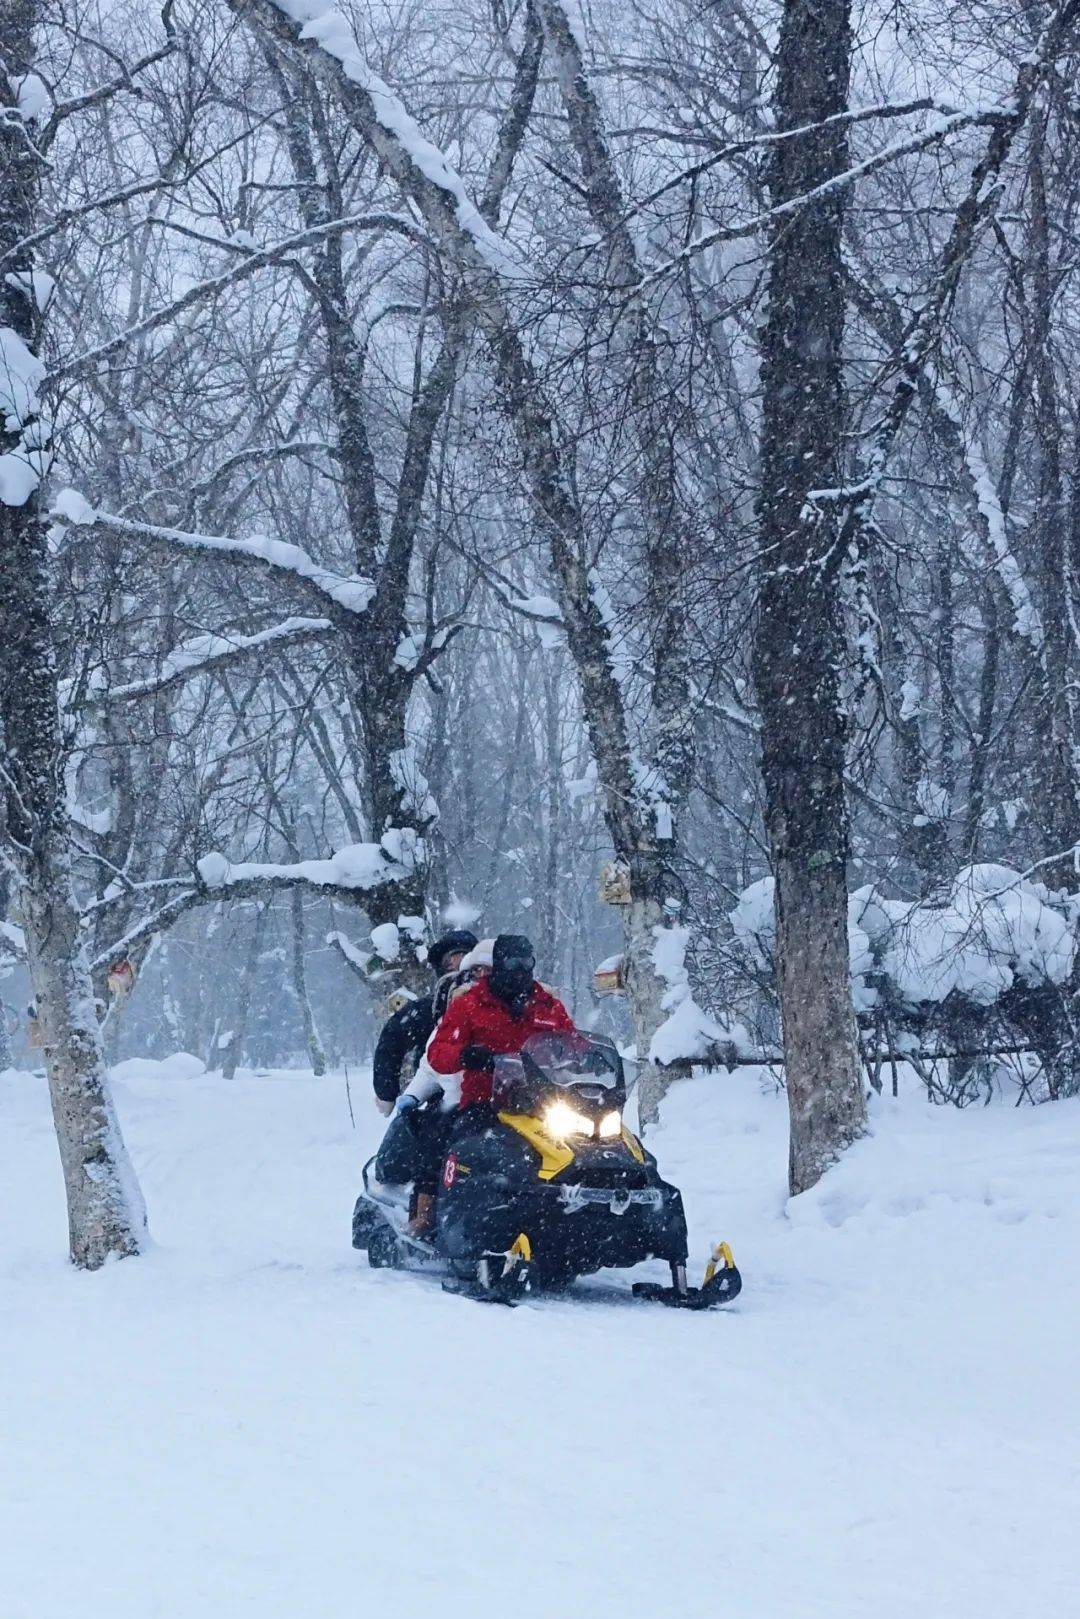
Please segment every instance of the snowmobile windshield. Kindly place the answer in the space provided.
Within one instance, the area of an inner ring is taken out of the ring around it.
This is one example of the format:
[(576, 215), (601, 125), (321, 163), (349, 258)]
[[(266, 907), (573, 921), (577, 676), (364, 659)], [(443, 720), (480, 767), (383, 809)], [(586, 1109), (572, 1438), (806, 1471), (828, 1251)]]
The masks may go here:
[(536, 1068), (548, 1082), (564, 1088), (580, 1089), (585, 1094), (595, 1089), (598, 1099), (601, 1093), (621, 1092), (623, 1088), (623, 1073), (621, 1060), (616, 1046), (605, 1037), (578, 1032), (559, 1033), (533, 1035), (524, 1045), (521, 1055), (524, 1068)]
[(492, 1082), (492, 1098), (495, 1108), (517, 1111), (527, 1105), (530, 1097), (530, 1086), (520, 1055), (500, 1055), (495, 1058)]
[(527, 1041), (518, 1055), (496, 1057), (493, 1081), (493, 1100), (496, 1107), (510, 1111), (529, 1111), (557, 1089), (573, 1092), (580, 1103), (602, 1110), (620, 1109), (625, 1101), (622, 1063), (615, 1045), (603, 1037), (578, 1033), (535, 1034)]

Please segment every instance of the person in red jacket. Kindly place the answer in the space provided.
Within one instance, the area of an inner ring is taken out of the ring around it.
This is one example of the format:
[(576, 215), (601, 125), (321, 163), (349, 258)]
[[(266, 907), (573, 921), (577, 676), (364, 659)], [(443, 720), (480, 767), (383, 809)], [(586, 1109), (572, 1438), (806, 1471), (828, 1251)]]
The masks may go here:
[[(573, 1031), (574, 1025), (564, 1005), (534, 978), (535, 956), (531, 942), (523, 936), (506, 934), (497, 936), (492, 947), (492, 967), (484, 977), (451, 1000), (426, 1049), (424, 1061), (432, 1077), (462, 1075), (456, 1111), (447, 1113), (424, 1115), (430, 1120), (419, 1151), (424, 1161), (417, 1176), (413, 1215), (407, 1228), (412, 1236), (425, 1237), (433, 1226), (435, 1206), (434, 1183), (445, 1151), (465, 1110), (491, 1105), (494, 1056), (517, 1054), (532, 1035), (544, 1032)], [(414, 1114), (422, 1103), (414, 1082), (396, 1101), (396, 1112)]]
[(491, 1057), (517, 1054), (530, 1037), (541, 1032), (572, 1031), (575, 1026), (562, 1002), (534, 978), (535, 956), (531, 942), (522, 935), (500, 934), (494, 941), (491, 972), (452, 1001), (428, 1045), (425, 1059), (433, 1070), (442, 1075), (462, 1074), (459, 1108), (491, 1103)]

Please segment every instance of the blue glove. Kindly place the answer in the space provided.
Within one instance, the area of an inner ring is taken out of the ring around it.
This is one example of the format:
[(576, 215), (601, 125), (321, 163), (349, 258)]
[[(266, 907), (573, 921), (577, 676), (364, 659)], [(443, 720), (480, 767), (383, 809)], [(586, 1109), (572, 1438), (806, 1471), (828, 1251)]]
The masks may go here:
[(420, 1104), (417, 1097), (408, 1093), (402, 1093), (397, 1099), (395, 1103), (395, 1112), (403, 1114), (409, 1113), (419, 1108)]

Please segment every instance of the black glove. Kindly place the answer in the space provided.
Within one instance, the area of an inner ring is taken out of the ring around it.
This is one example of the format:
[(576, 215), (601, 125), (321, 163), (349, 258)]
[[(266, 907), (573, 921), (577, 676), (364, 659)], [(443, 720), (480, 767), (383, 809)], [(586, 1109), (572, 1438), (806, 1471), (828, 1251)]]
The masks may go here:
[(494, 1071), (494, 1056), (490, 1049), (482, 1044), (471, 1044), (462, 1051), (462, 1065), (464, 1069), (474, 1071)]

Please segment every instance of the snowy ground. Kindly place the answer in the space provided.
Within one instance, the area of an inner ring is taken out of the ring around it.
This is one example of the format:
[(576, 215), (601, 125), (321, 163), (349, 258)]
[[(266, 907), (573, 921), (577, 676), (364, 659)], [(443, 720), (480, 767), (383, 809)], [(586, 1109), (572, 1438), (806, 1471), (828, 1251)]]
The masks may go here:
[(0, 1610), (6, 1619), (352, 1619), (359, 1615), (597, 1619), (816, 1619), (1045, 1619), (1074, 1612), (1080, 1576), (1077, 1340), (1080, 1336), (1080, 1104), (956, 1113), (910, 1102), (877, 1106), (874, 1134), (815, 1192), (784, 1211), (785, 1107), (748, 1073), (694, 1080), (673, 1093), (654, 1144), (667, 1173), (683, 1186), (701, 1263), (709, 1237), (730, 1238), (747, 1284), (733, 1310), (700, 1318), (633, 1305), (611, 1287), (583, 1287), (579, 1299), (499, 1311), (445, 1296), (429, 1281), (369, 1271), (347, 1242), (360, 1161), (381, 1123), (353, 1074), (359, 1131), (351, 1130), (342, 1081), (281, 1074), (232, 1082), (126, 1064), (116, 1085), (124, 1124), (147, 1194), (157, 1246), (149, 1256), (88, 1278), (65, 1265), (61, 1189), (43, 1082), (23, 1074), (0, 1075)]

